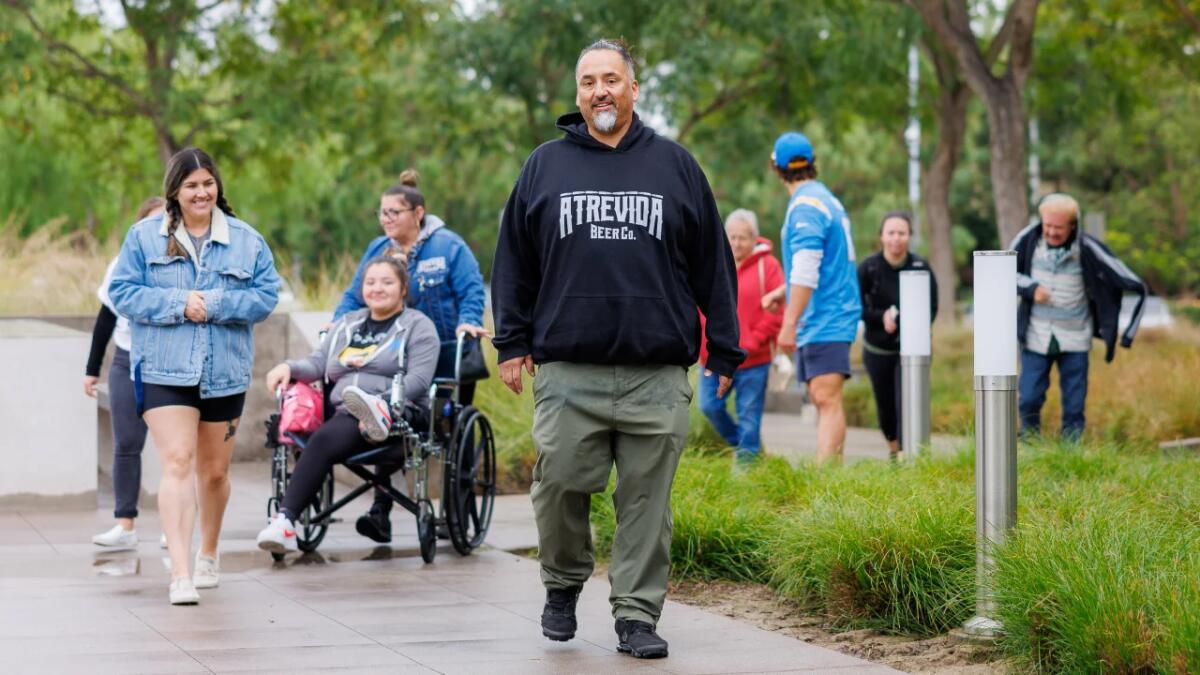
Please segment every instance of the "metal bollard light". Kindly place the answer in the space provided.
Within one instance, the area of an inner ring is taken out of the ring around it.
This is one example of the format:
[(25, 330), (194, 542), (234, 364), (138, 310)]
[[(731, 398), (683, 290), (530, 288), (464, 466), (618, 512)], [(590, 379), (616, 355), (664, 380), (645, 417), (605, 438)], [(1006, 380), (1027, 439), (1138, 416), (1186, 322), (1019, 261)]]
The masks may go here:
[(990, 579), (994, 565), (993, 548), (1003, 543), (1007, 533), (1016, 523), (1017, 483), (1017, 334), (1016, 253), (1012, 251), (975, 251), (974, 258), (974, 360), (976, 459), (977, 614), (962, 628), (970, 637), (990, 639), (999, 635), (1004, 628), (995, 617), (996, 607)]
[(899, 274), (900, 290), (901, 418), (900, 446), (908, 460), (913, 460), (919, 454), (927, 451), (930, 440), (930, 391), (931, 323), (930, 279), (928, 271), (904, 271)]

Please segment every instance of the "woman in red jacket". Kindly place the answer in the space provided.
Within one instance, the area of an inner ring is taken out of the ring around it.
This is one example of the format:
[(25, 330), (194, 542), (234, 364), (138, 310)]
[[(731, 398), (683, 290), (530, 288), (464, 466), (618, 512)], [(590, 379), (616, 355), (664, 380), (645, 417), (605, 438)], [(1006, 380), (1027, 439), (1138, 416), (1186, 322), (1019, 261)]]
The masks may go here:
[[(781, 325), (782, 315), (762, 309), (762, 296), (784, 284), (782, 265), (771, 255), (772, 247), (770, 240), (759, 236), (755, 213), (739, 208), (726, 218), (725, 228), (738, 272), (738, 312), (740, 332), (740, 347), (747, 351), (747, 357), (735, 375), (730, 393), (735, 399), (736, 421), (728, 414), (726, 399), (717, 397), (718, 376), (702, 372), (699, 389), (701, 410), (719, 433), (735, 450), (735, 458), (739, 464), (756, 460), (761, 446), (760, 429), (772, 356), (772, 345)], [(702, 338), (700, 363), (706, 362), (706, 342)]]

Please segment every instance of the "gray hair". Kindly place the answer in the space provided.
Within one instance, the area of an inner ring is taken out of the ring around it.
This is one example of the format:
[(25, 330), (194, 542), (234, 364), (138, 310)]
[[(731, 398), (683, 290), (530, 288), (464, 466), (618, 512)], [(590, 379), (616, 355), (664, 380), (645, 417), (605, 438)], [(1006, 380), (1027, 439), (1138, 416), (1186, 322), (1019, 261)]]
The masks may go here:
[(631, 81), (636, 80), (634, 63), (630, 53), (628, 45), (621, 39), (600, 39), (590, 44), (583, 49), (578, 57), (575, 70), (577, 74), (580, 63), (584, 56), (590, 52), (603, 50), (614, 51), (620, 55), (625, 64), (628, 76)]
[(757, 238), (759, 234), (757, 219), (755, 213), (747, 209), (739, 208), (728, 215), (725, 221), (725, 227), (727, 230), (731, 223), (739, 220), (750, 225), (753, 236)]
[(1038, 206), (1038, 214), (1043, 218), (1049, 213), (1056, 213), (1072, 217), (1073, 225), (1077, 224), (1080, 208), (1078, 202), (1072, 197), (1064, 193), (1052, 193), (1045, 196), (1040, 202)]

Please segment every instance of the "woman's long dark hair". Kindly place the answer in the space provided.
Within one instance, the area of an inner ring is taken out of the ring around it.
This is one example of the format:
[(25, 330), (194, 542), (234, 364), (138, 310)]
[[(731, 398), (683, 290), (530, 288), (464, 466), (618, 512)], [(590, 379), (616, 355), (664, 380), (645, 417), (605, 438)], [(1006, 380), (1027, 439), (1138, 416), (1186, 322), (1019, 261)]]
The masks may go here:
[(187, 252), (174, 236), (175, 231), (183, 220), (182, 209), (178, 199), (178, 193), (186, 177), (196, 170), (205, 169), (214, 177), (218, 189), (216, 206), (229, 216), (235, 216), (234, 211), (225, 199), (222, 178), (212, 158), (202, 150), (190, 146), (174, 154), (168, 162), (163, 183), (163, 194), (166, 201), (165, 209), (170, 220), (168, 230), (167, 255), (188, 258)]

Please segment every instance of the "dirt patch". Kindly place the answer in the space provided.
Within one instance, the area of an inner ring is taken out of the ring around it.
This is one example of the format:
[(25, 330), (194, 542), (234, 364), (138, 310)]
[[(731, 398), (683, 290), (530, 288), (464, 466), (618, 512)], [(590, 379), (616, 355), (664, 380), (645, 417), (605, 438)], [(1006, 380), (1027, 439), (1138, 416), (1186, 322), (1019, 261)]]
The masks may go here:
[(794, 603), (778, 595), (766, 585), (722, 581), (706, 582), (687, 581), (671, 585), (669, 599), (700, 608), (817, 645), (888, 666), (905, 672), (932, 675), (997, 675), (1013, 672), (992, 648), (958, 643), (947, 635), (924, 639), (886, 634), (872, 629), (836, 632), (830, 629), (824, 617), (813, 615)]

